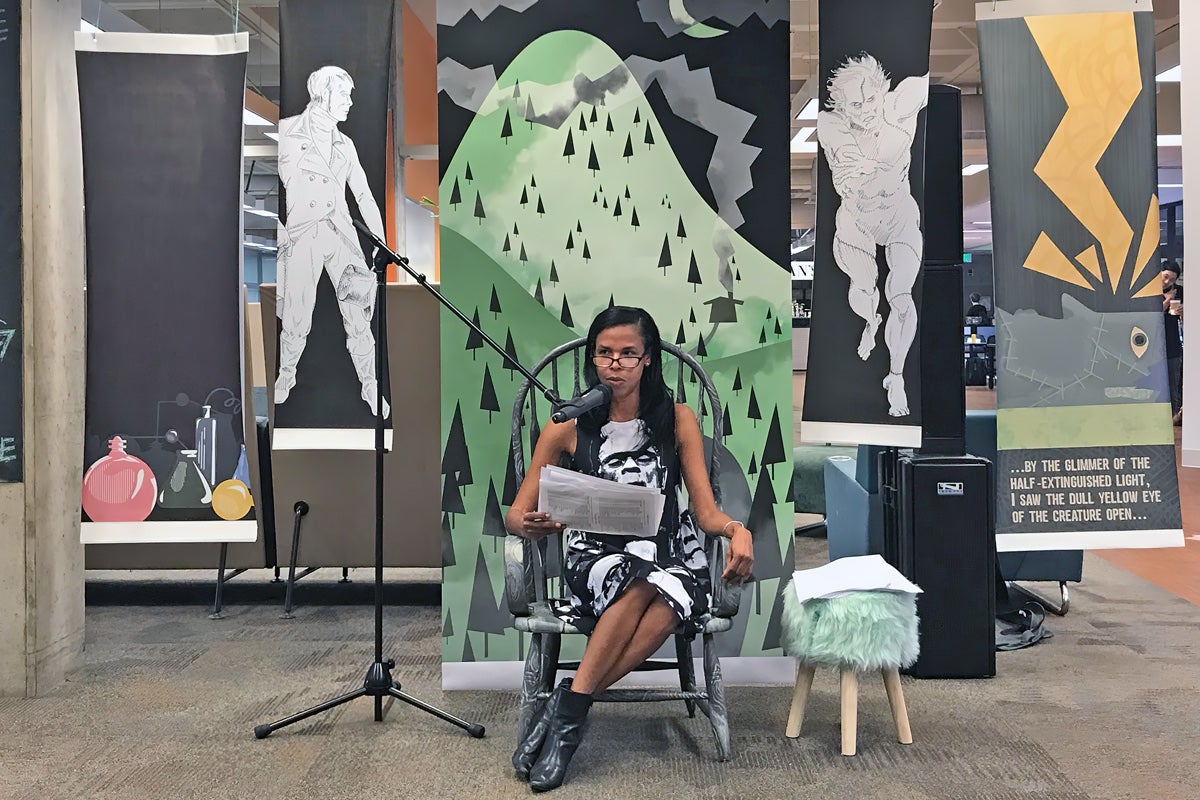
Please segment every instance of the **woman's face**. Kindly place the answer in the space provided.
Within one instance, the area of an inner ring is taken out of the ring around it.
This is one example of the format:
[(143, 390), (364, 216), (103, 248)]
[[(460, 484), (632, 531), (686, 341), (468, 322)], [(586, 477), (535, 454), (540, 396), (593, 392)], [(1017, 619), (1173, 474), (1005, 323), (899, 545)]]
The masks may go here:
[[(627, 398), (637, 392), (644, 369), (649, 362), (642, 334), (636, 325), (622, 325), (605, 329), (597, 335), (594, 356), (599, 363), (594, 363), (599, 379), (612, 389), (614, 400)], [(621, 363), (609, 359), (622, 359)]]

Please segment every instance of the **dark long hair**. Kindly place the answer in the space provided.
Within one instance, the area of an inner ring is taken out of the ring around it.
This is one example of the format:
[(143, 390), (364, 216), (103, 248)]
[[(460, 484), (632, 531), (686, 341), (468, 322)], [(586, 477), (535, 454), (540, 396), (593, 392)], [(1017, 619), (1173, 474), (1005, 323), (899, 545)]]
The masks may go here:
[[(645, 366), (639, 385), (639, 417), (647, 424), (651, 441), (657, 445), (664, 456), (675, 452), (675, 432), (674, 396), (663, 378), (661, 336), (654, 319), (642, 307), (612, 306), (597, 315), (589, 327), (585, 352), (584, 376), (589, 387), (600, 382), (597, 370), (592, 360), (598, 335), (609, 328), (630, 325), (637, 327), (643, 339), (644, 354), (650, 357), (650, 363)], [(600, 428), (609, 421), (610, 404), (606, 404), (580, 417), (577, 422), (586, 431), (597, 434)]]

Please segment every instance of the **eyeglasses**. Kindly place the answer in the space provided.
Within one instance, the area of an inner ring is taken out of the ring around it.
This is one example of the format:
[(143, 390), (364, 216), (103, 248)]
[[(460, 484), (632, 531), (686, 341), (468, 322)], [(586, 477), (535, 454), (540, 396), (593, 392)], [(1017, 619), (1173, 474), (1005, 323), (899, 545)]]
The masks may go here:
[(594, 355), (592, 358), (593, 364), (600, 367), (612, 367), (614, 364), (623, 368), (632, 368), (638, 366), (645, 356), (643, 355), (626, 355), (618, 357), (614, 357), (605, 355)]

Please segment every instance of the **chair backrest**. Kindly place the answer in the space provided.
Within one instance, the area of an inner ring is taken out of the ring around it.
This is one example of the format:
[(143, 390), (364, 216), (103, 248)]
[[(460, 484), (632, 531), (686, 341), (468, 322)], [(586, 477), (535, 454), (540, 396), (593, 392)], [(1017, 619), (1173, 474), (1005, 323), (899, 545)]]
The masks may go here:
[[(704, 441), (709, 478), (718, 508), (722, 502), (717, 459), (723, 447), (725, 416), (713, 382), (696, 359), (676, 346), (663, 341), (662, 345), (663, 373), (668, 385), (673, 387), (676, 402), (688, 404), (696, 414)], [(506, 585), (523, 585), (524, 591), (507, 591), (510, 612), (520, 617), (528, 614), (530, 603), (555, 596), (567, 598), (569, 590), (562, 579), (563, 537), (554, 533), (537, 542), (509, 536), (506, 546)], [(511, 447), (512, 467), (518, 487), (525, 476), (527, 454), (532, 454), (543, 426), (543, 421), (554, 411), (526, 379), (519, 388), (513, 405)], [(529, 371), (561, 397), (569, 398), (586, 390), (584, 371), (586, 338), (577, 338), (550, 351)]]

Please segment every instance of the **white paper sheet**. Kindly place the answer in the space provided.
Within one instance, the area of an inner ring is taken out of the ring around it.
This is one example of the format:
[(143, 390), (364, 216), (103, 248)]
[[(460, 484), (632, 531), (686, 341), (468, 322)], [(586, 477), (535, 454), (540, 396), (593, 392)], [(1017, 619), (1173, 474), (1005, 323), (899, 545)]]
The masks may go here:
[(656, 536), (666, 497), (657, 489), (622, 484), (555, 466), (546, 466), (541, 469), (538, 510), (549, 514), (551, 519), (571, 528), (601, 533), (643, 537)]
[(805, 570), (797, 570), (793, 575), (793, 585), (800, 603), (817, 598), (832, 598), (859, 591), (889, 591), (916, 594), (922, 592), (921, 588), (910, 581), (880, 556), (874, 555), (841, 558), (821, 567)]

